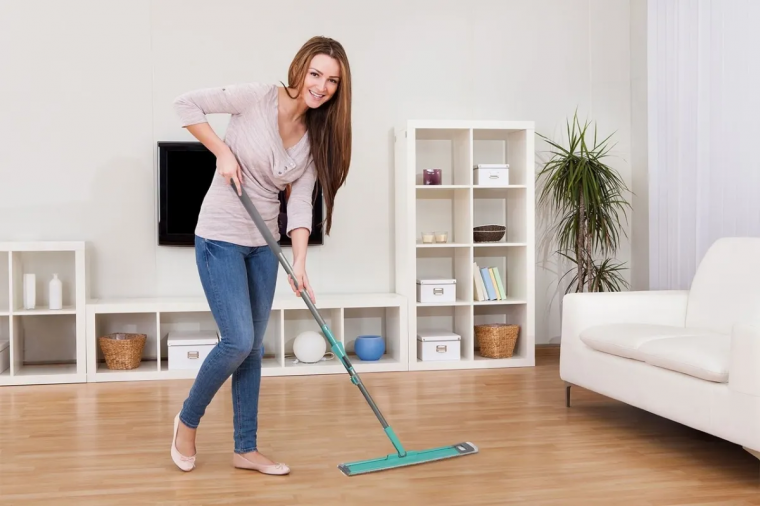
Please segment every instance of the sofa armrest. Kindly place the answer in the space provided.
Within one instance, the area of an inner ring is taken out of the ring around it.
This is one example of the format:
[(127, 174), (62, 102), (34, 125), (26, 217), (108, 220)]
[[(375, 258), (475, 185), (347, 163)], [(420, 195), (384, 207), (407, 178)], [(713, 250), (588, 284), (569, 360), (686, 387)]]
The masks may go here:
[(582, 331), (593, 326), (617, 323), (637, 323), (679, 326), (684, 327), (689, 290), (659, 290), (655, 291), (599, 292), (572, 293), (564, 296), (562, 314), (561, 347), (566, 348), (584, 345), (579, 337)]
[(760, 397), (760, 323), (738, 323), (733, 326), (731, 340), (731, 348), (729, 366), (729, 387), (734, 391), (745, 394)]

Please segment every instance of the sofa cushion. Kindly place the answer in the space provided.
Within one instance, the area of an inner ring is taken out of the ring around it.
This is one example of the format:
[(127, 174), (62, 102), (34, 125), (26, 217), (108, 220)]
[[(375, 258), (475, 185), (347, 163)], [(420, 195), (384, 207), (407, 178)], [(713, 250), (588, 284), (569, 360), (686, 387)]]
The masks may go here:
[(653, 340), (686, 336), (709, 335), (710, 331), (702, 329), (696, 329), (664, 325), (631, 323), (617, 323), (590, 327), (581, 332), (579, 337), (586, 345), (595, 350), (631, 359), (641, 360), (639, 350), (642, 345)]
[(646, 363), (692, 376), (709, 381), (724, 383), (728, 382), (729, 367), (731, 348), (731, 339), (729, 335), (714, 334), (708, 335), (678, 337), (648, 341), (639, 347), (638, 352)]

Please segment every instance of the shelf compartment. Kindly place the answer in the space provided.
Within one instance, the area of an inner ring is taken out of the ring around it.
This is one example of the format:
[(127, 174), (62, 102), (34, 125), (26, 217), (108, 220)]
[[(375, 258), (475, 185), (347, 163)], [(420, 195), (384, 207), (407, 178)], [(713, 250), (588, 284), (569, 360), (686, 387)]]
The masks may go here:
[(11, 361), (11, 375), (15, 376), (24, 375), (75, 374), (77, 370), (76, 362), (77, 358), (77, 323), (75, 315), (14, 315), (12, 324)]
[[(488, 163), (509, 163), (509, 185), (527, 185), (531, 179), (533, 173), (533, 169), (525, 153), (532, 152), (532, 132), (522, 129), (515, 130), (503, 129), (473, 128), (473, 165)], [(530, 141), (531, 145), (527, 146)]]
[[(161, 360), (161, 372), (176, 373), (168, 369), (168, 333), (176, 331), (203, 331), (220, 332), (212, 312), (208, 311), (172, 311), (170, 312), (161, 312), (159, 316), (159, 330), (161, 338), (160, 356)], [(281, 310), (272, 310), (265, 332), (263, 342), (265, 350), (265, 355), (261, 368), (279, 366), (282, 362), (281, 342), (280, 338), (281, 318)], [(177, 373), (196, 375), (197, 371), (192, 371), (185, 373), (176, 370)]]
[[(284, 355), (284, 364), (285, 368), (294, 367), (298, 368), (307, 367), (315, 368), (336, 366), (343, 367), (337, 359), (326, 360), (313, 364), (296, 363), (293, 351), (293, 343), (299, 334), (306, 331), (316, 331), (325, 341), (326, 353), (331, 352), (330, 344), (311, 313), (309, 309), (285, 309), (283, 317), (283, 330), (282, 334)], [(324, 309), (318, 307), (319, 312), (332, 333), (336, 341), (343, 343), (342, 308), (332, 308)]]
[(423, 189), (417, 189), (416, 208), (416, 224), (415, 239), (418, 245), (423, 245), (422, 238), (423, 233), (447, 232), (447, 243), (426, 243), (430, 244), (470, 243), (472, 237), (470, 213), (471, 209), (470, 202), (472, 189), (468, 188), (459, 188), (457, 189), (442, 189), (434, 191)]
[(533, 347), (533, 343), (529, 341), (532, 331), (527, 326), (527, 304), (518, 304), (514, 305), (480, 306), (474, 306), (473, 323), (473, 335), (474, 333), (474, 325), (496, 323), (517, 324), (520, 328), (514, 351), (512, 357), (501, 359), (494, 359), (481, 356), (476, 338), (474, 341), (474, 360), (480, 362), (491, 362), (497, 366), (499, 362), (510, 361), (525, 361), (526, 365), (532, 362), (533, 356), (528, 351)]
[(507, 300), (498, 300), (476, 301), (472, 298), (476, 305), (489, 305), (512, 303), (522, 303), (526, 301), (528, 288), (528, 276), (527, 247), (517, 246), (482, 247), (475, 245), (473, 253), (474, 261), (479, 268), (496, 267), (507, 296)]
[[(95, 337), (94, 341), (95, 353), (95, 365), (97, 373), (106, 373), (110, 374), (121, 373), (132, 373), (150, 371), (159, 371), (159, 347), (160, 341), (158, 337), (158, 314), (153, 312), (143, 312), (141, 313), (103, 313), (95, 315)], [(146, 335), (146, 340), (140, 364), (137, 368), (128, 370), (113, 370), (108, 368), (104, 355), (100, 347), (99, 338), (112, 333), (137, 333)]]
[[(30, 315), (39, 314), (74, 314), (77, 302), (76, 251), (13, 251), (11, 255), (10, 263), (11, 275), (11, 291), (12, 311)], [(53, 278), (53, 274), (57, 274), (62, 283), (63, 310), (48, 310), (49, 282)], [(35, 273), (35, 286), (36, 304), (33, 310), (24, 310), (23, 303), (23, 278), (26, 273)]]
[[(343, 314), (344, 348), (356, 370), (361, 372), (364, 365), (387, 364), (398, 364), (402, 357), (400, 328), (401, 308), (397, 306), (389, 307), (345, 308)], [(362, 335), (377, 335), (382, 336), (385, 343), (385, 353), (378, 361), (361, 361), (355, 353), (355, 343), (357, 338)]]
[[(482, 244), (518, 243), (523, 245), (527, 241), (529, 228), (533, 223), (528, 221), (527, 192), (525, 188), (474, 188), (473, 193), (473, 227), (484, 225), (502, 225), (506, 227), (505, 235), (498, 241), (483, 243), (474, 243), (476, 246)], [(471, 229), (470, 234), (471, 240), (475, 240)]]
[(180, 312), (170, 311), (165, 311), (158, 314), (158, 328), (159, 344), (160, 370), (168, 371), (168, 335), (171, 332), (188, 331), (201, 331), (218, 332), (218, 327), (210, 311), (184, 311)]
[(416, 279), (456, 279), (456, 303), (424, 303), (416, 302), (418, 307), (429, 306), (467, 304), (472, 300), (472, 264), (470, 248), (434, 248), (417, 250), (416, 265)]
[[(416, 313), (416, 323), (417, 333), (432, 331), (437, 332), (453, 332), (461, 336), (461, 358), (459, 362), (472, 361), (474, 347), (473, 340), (472, 307), (468, 306), (418, 306)], [(434, 368), (443, 362), (424, 362), (417, 357), (417, 335), (409, 335), (412, 361), (421, 364), (429, 364)], [(445, 364), (452, 364), (451, 360)]]
[(428, 169), (441, 169), (441, 185), (470, 185), (472, 180), (471, 154), (472, 138), (471, 130), (466, 128), (431, 128), (429, 129), (416, 129), (415, 134), (415, 163), (416, 167), (415, 180), (417, 185), (423, 185), (423, 170)]

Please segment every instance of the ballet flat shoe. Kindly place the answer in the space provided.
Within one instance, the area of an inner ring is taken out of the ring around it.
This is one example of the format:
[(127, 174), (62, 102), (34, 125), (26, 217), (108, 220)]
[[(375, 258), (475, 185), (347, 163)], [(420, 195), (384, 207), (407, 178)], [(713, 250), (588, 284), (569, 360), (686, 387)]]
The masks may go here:
[(181, 454), (176, 447), (176, 438), (179, 422), (179, 413), (175, 416), (174, 423), (174, 432), (171, 450), (171, 457), (175, 464), (183, 471), (191, 471), (195, 466), (195, 456), (187, 457)]
[(263, 474), (274, 475), (285, 475), (290, 473), (290, 469), (286, 464), (279, 463), (272, 465), (263, 465), (254, 463), (244, 457), (240, 454), (234, 452), (233, 457), (233, 464), (235, 468), (258, 471)]

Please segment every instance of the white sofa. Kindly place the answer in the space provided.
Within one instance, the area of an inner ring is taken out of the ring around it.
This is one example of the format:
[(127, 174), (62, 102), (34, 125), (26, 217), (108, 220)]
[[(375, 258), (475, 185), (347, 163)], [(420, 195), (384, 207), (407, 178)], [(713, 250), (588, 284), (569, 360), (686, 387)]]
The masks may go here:
[(611, 292), (603, 293), (574, 293), (564, 296), (563, 307), (560, 365), (560, 376), (567, 383), (568, 407), (570, 403), (570, 386), (576, 385), (740, 445), (760, 459), (760, 238), (725, 238), (714, 242), (699, 265), (689, 290)]

